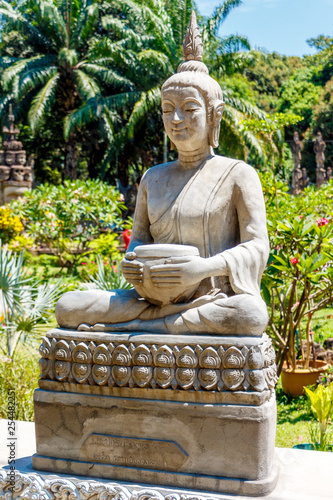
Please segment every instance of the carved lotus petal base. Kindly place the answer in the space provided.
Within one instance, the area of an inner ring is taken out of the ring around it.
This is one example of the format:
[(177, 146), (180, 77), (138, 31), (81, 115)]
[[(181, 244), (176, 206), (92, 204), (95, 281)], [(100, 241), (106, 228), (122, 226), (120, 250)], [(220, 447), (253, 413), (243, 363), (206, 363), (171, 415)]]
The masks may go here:
[(240, 398), (249, 405), (264, 403), (269, 397), (277, 381), (274, 350), (270, 339), (265, 333), (261, 337), (205, 336), (178, 336), (151, 334), (130, 334), (88, 333), (56, 329), (50, 331), (43, 340), (40, 350), (40, 389), (64, 391), (64, 383), (69, 392), (101, 394), (101, 388), (106, 395), (122, 395), (128, 397), (156, 397), (159, 390), (158, 399), (174, 399), (187, 401), (226, 402)]

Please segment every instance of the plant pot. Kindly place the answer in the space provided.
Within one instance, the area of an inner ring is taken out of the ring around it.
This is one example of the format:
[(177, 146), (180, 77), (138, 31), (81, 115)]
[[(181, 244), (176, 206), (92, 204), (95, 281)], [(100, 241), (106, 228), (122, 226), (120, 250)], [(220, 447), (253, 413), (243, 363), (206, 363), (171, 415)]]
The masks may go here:
[(327, 362), (318, 360), (313, 367), (313, 362), (310, 362), (310, 369), (305, 369), (300, 365), (294, 370), (291, 368), (287, 368), (286, 363), (283, 367), (281, 375), (281, 378), (283, 390), (286, 394), (290, 394), (292, 396), (298, 396), (302, 395), (304, 391), (304, 387), (307, 386), (316, 384), (320, 374), (327, 371), (328, 367)]
[[(293, 449), (313, 450), (315, 450), (315, 448), (313, 444), (311, 443), (306, 443), (304, 444), (300, 444), (293, 446)], [(328, 445), (328, 449), (325, 451), (329, 452), (333, 452), (333, 445)]]

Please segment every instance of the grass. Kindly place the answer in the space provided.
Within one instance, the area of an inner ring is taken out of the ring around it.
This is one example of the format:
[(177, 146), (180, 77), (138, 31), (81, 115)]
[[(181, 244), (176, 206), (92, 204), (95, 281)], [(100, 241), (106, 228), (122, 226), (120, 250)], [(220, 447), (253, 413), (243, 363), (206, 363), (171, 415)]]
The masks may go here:
[(333, 308), (326, 308), (319, 311), (313, 316), (312, 321), (312, 328), (315, 334), (314, 337), (314, 341), (323, 344), (324, 340), (328, 338), (333, 338)]
[(7, 403), (9, 390), (14, 389), (16, 402), (15, 407), (15, 420), (33, 421), (34, 417), (33, 404), (33, 391), (38, 387), (39, 369), (38, 361), (40, 357), (39, 352), (20, 348), (13, 359), (3, 356), (0, 359), (0, 419), (7, 419), (8, 412)]
[(283, 393), (283, 392), (280, 380), (276, 389), (277, 403), (277, 418), (276, 441), (276, 447), (282, 447), (291, 448), (295, 445), (305, 443), (309, 443), (310, 439), (309, 429), (310, 423), (314, 421), (307, 398), (303, 396), (291, 398)]

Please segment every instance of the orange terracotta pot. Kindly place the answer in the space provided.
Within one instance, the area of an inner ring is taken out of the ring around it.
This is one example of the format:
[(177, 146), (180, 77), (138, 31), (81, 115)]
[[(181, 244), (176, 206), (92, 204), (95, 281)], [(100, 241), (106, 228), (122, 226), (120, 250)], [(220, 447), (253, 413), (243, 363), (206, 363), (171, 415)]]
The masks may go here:
[(294, 370), (291, 368), (287, 368), (287, 365), (285, 364), (282, 369), (281, 378), (283, 390), (286, 394), (290, 394), (292, 396), (301, 396), (304, 392), (304, 387), (310, 385), (316, 384), (320, 374), (326, 372), (328, 368), (327, 362), (317, 360), (315, 366), (310, 362), (310, 369), (304, 369), (301, 364)]

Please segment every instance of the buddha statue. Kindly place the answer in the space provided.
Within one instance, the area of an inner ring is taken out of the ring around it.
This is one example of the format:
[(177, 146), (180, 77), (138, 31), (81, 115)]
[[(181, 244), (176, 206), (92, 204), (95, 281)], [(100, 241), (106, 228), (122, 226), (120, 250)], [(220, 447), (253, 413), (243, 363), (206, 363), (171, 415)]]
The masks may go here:
[(206, 66), (202, 61), (202, 43), (194, 14), (191, 23), (184, 42), (184, 62), (178, 67), (178, 71), (165, 82), (161, 90), (163, 122), (172, 147), (178, 150), (178, 160), (150, 168), (142, 178), (139, 188), (130, 244), (122, 264), (122, 272), (127, 281), (137, 288), (143, 283), (146, 274), (145, 265), (137, 256), (136, 249), (146, 246), (149, 251), (156, 245), (180, 245), (197, 247), (197, 255), (171, 257), (149, 267), (150, 279), (157, 299), (164, 288), (179, 285), (196, 288), (194, 292), (187, 300), (158, 305), (140, 296), (136, 289), (107, 291), (95, 290), (67, 292), (56, 305), (56, 317), (60, 327), (85, 331), (136, 332), (142, 331), (163, 334), (199, 334), (260, 336), (266, 328), (268, 319), (266, 306), (260, 295), (260, 280), (266, 264), (269, 251), (264, 200), (259, 178), (255, 170), (242, 161), (215, 155), (213, 151), (218, 145), (221, 119), (224, 104), (221, 87), (209, 74)]

